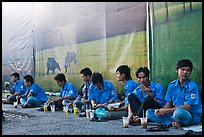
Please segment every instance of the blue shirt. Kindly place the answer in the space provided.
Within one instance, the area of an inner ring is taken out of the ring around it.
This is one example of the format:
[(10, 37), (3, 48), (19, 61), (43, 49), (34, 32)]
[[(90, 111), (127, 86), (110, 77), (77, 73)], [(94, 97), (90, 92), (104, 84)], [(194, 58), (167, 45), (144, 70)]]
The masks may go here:
[[(165, 94), (163, 86), (160, 84), (153, 82), (150, 81), (150, 87), (151, 93), (153, 96), (153, 97), (157, 99), (159, 104), (163, 107), (165, 104), (165, 99), (164, 101)], [(148, 95), (144, 90), (143, 91), (139, 85), (133, 92), (133, 93), (140, 101), (142, 104), (144, 101), (145, 97), (149, 96)]]
[(27, 90), (26, 92), (27, 96), (31, 91), (33, 97), (34, 97), (40, 100), (41, 101), (46, 102), (48, 99), (45, 92), (40, 86), (35, 83), (33, 83)]
[(190, 80), (190, 79), (185, 82), (182, 87), (180, 86), (179, 81), (178, 79), (171, 82), (170, 83), (168, 87), (167, 93), (166, 94), (165, 99), (167, 102), (171, 102), (173, 103), (175, 107), (179, 107), (179, 106), (187, 104), (191, 105), (190, 112), (194, 118), (194, 123), (196, 123), (200, 121), (202, 114), (201, 100), (200, 97), (197, 84), (192, 80)]
[(97, 104), (102, 104), (106, 103), (110, 100), (115, 100), (117, 99), (116, 92), (112, 83), (106, 80), (104, 80), (103, 83), (104, 84), (102, 89), (97, 88), (97, 87), (92, 84), (89, 91), (89, 100), (95, 100)]
[(129, 104), (128, 97), (134, 90), (138, 85), (135, 81), (131, 80), (127, 80), (124, 86), (125, 98), (125, 106)]
[(21, 80), (19, 80), (15, 83), (14, 83), (13, 87), (11, 89), (12, 94), (14, 94), (16, 92), (21, 92), (21, 94), (19, 95), (21, 95), (25, 94), (27, 89), (26, 90), (26, 86), (25, 86), (23, 81)]
[(78, 92), (77, 91), (73, 85), (74, 84), (72, 84), (68, 82), (66, 82), (64, 86), (60, 89), (60, 97), (64, 97), (71, 96), (74, 98), (70, 99), (70, 101), (74, 101), (77, 97), (78, 96)]

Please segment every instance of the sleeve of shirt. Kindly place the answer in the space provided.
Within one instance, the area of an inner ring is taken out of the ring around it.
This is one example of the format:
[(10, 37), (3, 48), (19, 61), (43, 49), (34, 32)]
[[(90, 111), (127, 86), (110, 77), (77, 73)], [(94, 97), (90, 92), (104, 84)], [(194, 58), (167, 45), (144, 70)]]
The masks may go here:
[(72, 85), (69, 85), (66, 92), (67, 92), (66, 96), (70, 96), (74, 97), (74, 89)]
[(15, 87), (14, 85), (11, 89), (11, 93), (14, 94), (15, 92)]
[(199, 94), (198, 88), (195, 84), (194, 87), (191, 88), (187, 90), (185, 97), (185, 101), (184, 104), (186, 104), (197, 105), (199, 101), (199, 96), (198, 98)]
[(110, 96), (110, 100), (116, 100), (117, 98), (116, 92), (112, 83), (110, 83), (110, 89), (111, 91)]
[(18, 86), (19, 86), (19, 88), (18, 92), (22, 92), (24, 89), (24, 85), (23, 84), (25, 83), (20, 82)]
[(162, 86), (161, 85), (157, 85), (156, 88), (157, 92), (156, 90), (156, 94), (157, 94), (155, 98), (157, 99), (159, 104), (163, 104), (164, 100), (164, 90)]
[(167, 87), (167, 91), (165, 97), (165, 101), (168, 102), (172, 102), (171, 97), (171, 93), (173, 86), (169, 84), (168, 89)]
[(94, 100), (93, 91), (94, 93), (94, 85), (91, 85), (89, 89), (88, 98), (88, 100)]

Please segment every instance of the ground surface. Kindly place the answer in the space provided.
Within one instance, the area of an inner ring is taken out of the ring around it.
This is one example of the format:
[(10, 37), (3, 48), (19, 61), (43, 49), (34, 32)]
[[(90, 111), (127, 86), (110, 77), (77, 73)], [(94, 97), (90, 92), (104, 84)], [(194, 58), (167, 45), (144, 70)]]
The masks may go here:
[[(91, 122), (88, 118), (84, 117), (80, 117), (70, 112), (66, 117), (62, 111), (50, 112), (41, 112), (36, 109), (38, 108), (22, 108), (18, 104), (18, 108), (14, 108), (13, 105), (6, 104), (2, 104), (2, 108), (5, 112), (4, 111), (5, 120), (2, 121), (2, 134), (5, 135), (183, 135), (187, 133), (187, 131), (180, 129), (176, 129), (172, 127), (169, 128), (169, 131), (161, 132), (148, 132), (140, 126), (129, 126), (129, 128), (122, 128), (122, 119), (116, 120), (110, 120), (106, 122)], [(147, 127), (156, 126), (152, 124)]]

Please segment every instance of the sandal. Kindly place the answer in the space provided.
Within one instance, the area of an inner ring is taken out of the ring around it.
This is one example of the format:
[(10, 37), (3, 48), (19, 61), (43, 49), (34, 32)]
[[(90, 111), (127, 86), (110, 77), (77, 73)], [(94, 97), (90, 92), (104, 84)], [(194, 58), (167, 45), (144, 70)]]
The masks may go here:
[(169, 130), (168, 126), (160, 125), (155, 126), (157, 127), (152, 127), (145, 130), (151, 132), (165, 131), (169, 131)]

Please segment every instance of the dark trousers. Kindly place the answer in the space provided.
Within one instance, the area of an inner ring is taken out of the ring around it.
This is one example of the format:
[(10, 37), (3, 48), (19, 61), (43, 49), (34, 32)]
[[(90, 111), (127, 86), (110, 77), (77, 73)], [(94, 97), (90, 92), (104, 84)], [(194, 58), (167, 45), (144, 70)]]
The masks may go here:
[(135, 117), (136, 116), (142, 117), (143, 115), (143, 109), (144, 111), (144, 115), (146, 112), (146, 110), (151, 109), (158, 109), (163, 107), (161, 106), (159, 106), (161, 105), (152, 98), (154, 97), (148, 96), (146, 97), (143, 103), (141, 103), (139, 99), (133, 94), (131, 94), (128, 96), (128, 100), (130, 104), (130, 107)]

